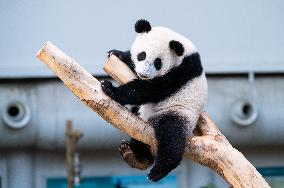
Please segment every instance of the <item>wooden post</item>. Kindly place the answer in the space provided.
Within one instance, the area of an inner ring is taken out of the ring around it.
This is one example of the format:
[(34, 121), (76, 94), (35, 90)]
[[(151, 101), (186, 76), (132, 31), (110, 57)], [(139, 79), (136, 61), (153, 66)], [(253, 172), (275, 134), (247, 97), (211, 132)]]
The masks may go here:
[(66, 153), (67, 171), (67, 182), (68, 188), (73, 188), (74, 184), (74, 180), (73, 165), (73, 157), (74, 149), (72, 131), (72, 122), (69, 120), (67, 120), (66, 127), (66, 140), (67, 138), (66, 147)]
[(71, 120), (67, 120), (66, 125), (66, 133), (65, 131), (66, 139), (66, 154), (67, 172), (67, 179), (68, 185), (67, 183), (67, 188), (73, 188), (74, 186), (74, 158), (75, 144), (82, 135), (79, 131), (73, 131), (73, 128)]
[[(47, 42), (36, 56), (47, 65), (64, 83), (78, 98), (94, 111), (111, 124), (130, 136), (151, 146), (151, 148), (156, 148), (156, 142), (153, 129), (151, 125), (134, 115), (125, 108), (105, 95), (101, 89), (100, 82), (96, 79), (82, 67), (68, 56), (51, 43)], [(188, 136), (185, 156), (190, 158), (195, 161), (210, 168), (215, 171), (228, 182), (229, 185), (234, 188), (269, 188), (268, 184), (249, 161), (237, 150), (231, 145), (223, 134), (219, 130), (210, 117), (204, 111), (201, 115), (196, 128), (196, 134), (193, 138)], [(129, 75), (129, 71), (125, 65), (114, 56), (109, 59), (115, 64), (120, 64), (118, 67), (120, 73), (111, 66), (109, 68), (109, 72), (122, 83), (129, 81), (134, 77)], [(128, 72), (126, 75), (124, 70)]]

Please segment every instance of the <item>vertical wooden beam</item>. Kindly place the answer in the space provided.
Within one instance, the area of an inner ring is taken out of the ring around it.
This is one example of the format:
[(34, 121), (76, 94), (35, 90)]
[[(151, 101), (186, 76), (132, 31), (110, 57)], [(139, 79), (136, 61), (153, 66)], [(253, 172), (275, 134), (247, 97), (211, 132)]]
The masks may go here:
[(66, 153), (67, 171), (67, 179), (68, 185), (67, 183), (67, 188), (73, 188), (74, 184), (74, 180), (73, 165), (73, 159), (74, 147), (74, 143), (72, 133), (73, 126), (72, 128), (72, 122), (69, 120), (67, 120), (66, 125), (66, 140), (67, 138), (66, 147)]

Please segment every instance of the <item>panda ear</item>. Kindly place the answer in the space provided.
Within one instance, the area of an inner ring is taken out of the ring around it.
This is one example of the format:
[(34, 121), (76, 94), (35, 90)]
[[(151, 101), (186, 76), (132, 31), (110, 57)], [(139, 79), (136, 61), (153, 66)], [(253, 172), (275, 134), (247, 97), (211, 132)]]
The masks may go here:
[(182, 56), (184, 52), (184, 48), (182, 44), (178, 41), (172, 40), (172, 42), (171, 40), (169, 44), (170, 48), (170, 49), (174, 50), (177, 55), (178, 56)]
[(149, 32), (151, 30), (151, 26), (149, 22), (147, 20), (141, 19), (139, 20), (135, 23), (135, 31), (138, 33)]

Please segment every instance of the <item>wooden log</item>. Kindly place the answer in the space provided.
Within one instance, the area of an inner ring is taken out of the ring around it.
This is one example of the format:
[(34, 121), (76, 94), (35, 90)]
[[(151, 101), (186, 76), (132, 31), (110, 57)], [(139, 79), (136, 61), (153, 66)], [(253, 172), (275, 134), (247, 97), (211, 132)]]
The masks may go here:
[[(94, 111), (111, 124), (130, 136), (147, 144), (156, 149), (156, 142), (153, 129), (149, 124), (131, 113), (124, 107), (112, 100), (102, 92), (100, 82), (96, 79), (77, 63), (48, 41), (38, 53), (37, 57), (47, 65), (64, 83), (78, 98)], [(216, 172), (227, 181), (230, 186), (236, 188), (266, 188), (270, 187), (267, 183), (254, 167), (239, 151), (232, 147), (224, 135), (222, 135), (215, 124), (205, 112), (200, 117), (195, 133), (197, 135), (192, 138), (188, 137), (187, 142), (187, 146), (185, 156), (188, 157), (201, 164), (207, 166)], [(124, 63), (112, 55), (104, 68), (108, 74), (121, 83), (125, 83), (131, 80), (135, 77)]]

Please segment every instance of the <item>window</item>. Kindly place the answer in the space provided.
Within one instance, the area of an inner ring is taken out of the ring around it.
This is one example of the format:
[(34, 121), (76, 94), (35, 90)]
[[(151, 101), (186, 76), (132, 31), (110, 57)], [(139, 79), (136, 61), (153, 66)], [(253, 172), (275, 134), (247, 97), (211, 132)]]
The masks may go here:
[(264, 177), (268, 183), (271, 187), (272, 188), (283, 188), (284, 186), (284, 166), (283, 168), (277, 167), (279, 168), (258, 168), (258, 170)]
[[(108, 188), (177, 188), (176, 181), (176, 177), (174, 176), (168, 176), (160, 181), (156, 183), (151, 182), (147, 180), (145, 176), (105, 176), (103, 177), (87, 177), (82, 179), (81, 185), (76, 187), (77, 188), (103, 188), (101, 187)], [(48, 178), (47, 181), (47, 188), (66, 188), (67, 182), (66, 178)]]

